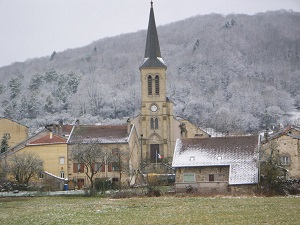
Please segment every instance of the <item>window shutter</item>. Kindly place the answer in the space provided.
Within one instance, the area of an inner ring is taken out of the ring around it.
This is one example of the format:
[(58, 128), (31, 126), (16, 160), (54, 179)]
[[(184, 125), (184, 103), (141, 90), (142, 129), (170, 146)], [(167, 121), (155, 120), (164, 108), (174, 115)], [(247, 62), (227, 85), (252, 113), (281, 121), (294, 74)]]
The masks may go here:
[(73, 173), (77, 173), (78, 171), (77, 167), (78, 169), (77, 164), (77, 163), (73, 163)]
[(83, 173), (84, 171), (84, 165), (85, 164), (81, 163), (80, 168), (80, 172)]
[(103, 162), (102, 167), (102, 168), (101, 172), (105, 172), (105, 164)]
[(112, 163), (109, 163), (108, 166), (108, 172), (112, 172)]

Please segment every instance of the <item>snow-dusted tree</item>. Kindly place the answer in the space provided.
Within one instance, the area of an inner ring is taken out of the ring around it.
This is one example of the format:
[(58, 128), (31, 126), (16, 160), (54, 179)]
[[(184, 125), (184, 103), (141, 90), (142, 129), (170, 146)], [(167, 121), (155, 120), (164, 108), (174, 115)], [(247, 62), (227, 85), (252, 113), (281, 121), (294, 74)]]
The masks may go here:
[(1, 151), (0, 153), (8, 152), (7, 151), (9, 147), (9, 146), (8, 142), (10, 138), (10, 134), (8, 133), (4, 133), (1, 140), (1, 144), (0, 148), (1, 146)]
[(10, 80), (8, 85), (10, 89), (10, 99), (12, 99), (16, 98), (19, 94), (21, 90), (20, 91), (21, 84), (21, 80), (17, 77), (15, 77)]
[(24, 152), (25, 153), (14, 154), (9, 160), (8, 164), (9, 168), (9, 171), (19, 183), (26, 184), (28, 184), (30, 180), (31, 179), (35, 176), (37, 176), (42, 170), (43, 172), (43, 161), (36, 155), (37, 154)]

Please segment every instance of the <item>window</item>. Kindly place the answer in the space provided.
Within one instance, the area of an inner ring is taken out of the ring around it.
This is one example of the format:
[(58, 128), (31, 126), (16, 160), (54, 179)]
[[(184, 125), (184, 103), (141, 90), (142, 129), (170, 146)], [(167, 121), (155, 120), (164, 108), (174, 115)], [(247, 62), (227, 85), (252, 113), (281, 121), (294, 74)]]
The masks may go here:
[(117, 178), (112, 178), (112, 182), (118, 182), (120, 180)]
[(155, 94), (158, 95), (159, 95), (159, 77), (157, 74), (155, 77)]
[(155, 127), (153, 128), (158, 129), (158, 118), (155, 118)]
[(148, 79), (148, 95), (152, 95), (152, 78), (149, 74)]
[(150, 121), (150, 128), (153, 129), (158, 129), (158, 118), (151, 118)]
[(214, 181), (214, 174), (209, 174), (209, 180), (210, 182)]
[(65, 178), (65, 174), (64, 171), (61, 171), (60, 173), (60, 177), (63, 178)]
[(64, 157), (60, 157), (59, 159), (60, 165), (66, 164), (65, 163), (65, 158)]
[(112, 171), (119, 171), (119, 163), (115, 162), (113, 162), (112, 165)]
[(190, 161), (195, 161), (195, 156), (191, 156), (190, 159)]
[(187, 174), (183, 174), (183, 182), (186, 183), (194, 183), (195, 181), (195, 175), (192, 173), (185, 173)]
[(94, 163), (94, 171), (100, 171), (101, 169), (101, 163)]
[(281, 156), (280, 158), (282, 166), (283, 165), (290, 165), (290, 157), (288, 156)]
[(43, 172), (39, 172), (39, 178), (42, 179), (44, 178), (44, 173)]
[(80, 163), (73, 163), (73, 172), (76, 173), (83, 173), (84, 171), (84, 164)]

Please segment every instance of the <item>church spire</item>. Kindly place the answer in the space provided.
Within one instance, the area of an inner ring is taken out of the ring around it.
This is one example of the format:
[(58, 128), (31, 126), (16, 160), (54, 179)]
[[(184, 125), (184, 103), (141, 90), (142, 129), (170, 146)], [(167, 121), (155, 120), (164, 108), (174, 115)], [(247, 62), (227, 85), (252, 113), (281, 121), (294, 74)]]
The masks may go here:
[(161, 55), (159, 43), (156, 26), (153, 7), (153, 3), (151, 0), (151, 5), (149, 19), (147, 35), (146, 46), (144, 60), (140, 68), (147, 67), (166, 67), (161, 57)]

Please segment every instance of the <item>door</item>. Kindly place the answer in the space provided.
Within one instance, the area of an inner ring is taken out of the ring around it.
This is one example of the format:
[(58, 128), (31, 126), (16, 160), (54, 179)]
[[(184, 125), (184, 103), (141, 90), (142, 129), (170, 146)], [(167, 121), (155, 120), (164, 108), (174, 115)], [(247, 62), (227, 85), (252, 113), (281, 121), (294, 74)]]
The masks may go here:
[(155, 163), (157, 159), (158, 156), (157, 155), (159, 152), (159, 144), (151, 144), (150, 147), (150, 163)]
[(82, 189), (82, 188), (84, 185), (84, 179), (80, 179), (82, 178), (78, 179), (77, 178), (77, 183), (78, 189)]

